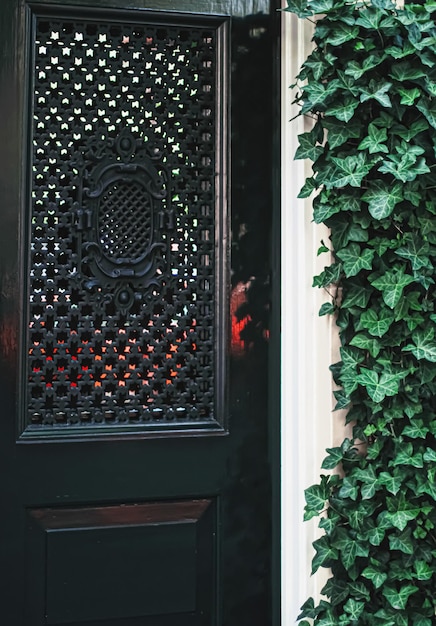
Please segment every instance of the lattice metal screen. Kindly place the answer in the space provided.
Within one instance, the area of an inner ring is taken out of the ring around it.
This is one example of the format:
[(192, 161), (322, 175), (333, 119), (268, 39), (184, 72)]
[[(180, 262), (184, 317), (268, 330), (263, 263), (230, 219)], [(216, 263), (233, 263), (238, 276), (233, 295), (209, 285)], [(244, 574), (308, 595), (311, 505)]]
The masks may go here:
[(35, 17), (31, 243), (29, 292), (28, 401), (28, 425), (38, 428), (49, 425), (198, 423), (214, 419), (215, 365), (215, 267), (217, 116), (217, 30), (213, 27), (56, 19)]

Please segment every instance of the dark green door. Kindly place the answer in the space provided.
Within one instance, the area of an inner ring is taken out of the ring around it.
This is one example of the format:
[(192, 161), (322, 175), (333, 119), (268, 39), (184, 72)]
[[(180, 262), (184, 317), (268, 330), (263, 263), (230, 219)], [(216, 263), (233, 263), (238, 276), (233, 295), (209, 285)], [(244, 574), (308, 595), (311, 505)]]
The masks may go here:
[(277, 11), (267, 0), (91, 0), (54, 1), (3, 0), (0, 10), (0, 199), (0, 391), (1, 409), (0, 620), (8, 626), (72, 625), (77, 626), (268, 626), (277, 607), (272, 600), (274, 491), (277, 378), (274, 321), (275, 280), (274, 262), (273, 115)]

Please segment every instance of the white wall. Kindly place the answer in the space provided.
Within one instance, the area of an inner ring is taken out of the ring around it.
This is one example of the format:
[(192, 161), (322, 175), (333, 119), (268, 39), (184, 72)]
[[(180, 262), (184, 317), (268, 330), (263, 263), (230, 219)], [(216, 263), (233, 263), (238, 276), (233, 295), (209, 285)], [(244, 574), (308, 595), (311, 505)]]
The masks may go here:
[(311, 49), (311, 24), (288, 13), (283, 13), (283, 74), (282, 107), (283, 114), (282, 181), (282, 431), (282, 604), (283, 626), (294, 624), (301, 605), (308, 597), (319, 592), (326, 578), (325, 572), (311, 578), (312, 543), (317, 535), (317, 520), (303, 523), (304, 489), (318, 481), (326, 447), (330, 447), (340, 434), (343, 417), (332, 413), (332, 387), (329, 365), (338, 360), (336, 332), (330, 317), (318, 317), (319, 307), (329, 298), (322, 290), (311, 288), (312, 277), (330, 263), (328, 255), (316, 256), (321, 239), (329, 240), (326, 231), (312, 222), (310, 201), (297, 200), (296, 196), (310, 170), (310, 164), (292, 160), (298, 144), (297, 135), (310, 128), (302, 117), (289, 121), (299, 111), (290, 104), (293, 98), (289, 85), (293, 83), (301, 65)]

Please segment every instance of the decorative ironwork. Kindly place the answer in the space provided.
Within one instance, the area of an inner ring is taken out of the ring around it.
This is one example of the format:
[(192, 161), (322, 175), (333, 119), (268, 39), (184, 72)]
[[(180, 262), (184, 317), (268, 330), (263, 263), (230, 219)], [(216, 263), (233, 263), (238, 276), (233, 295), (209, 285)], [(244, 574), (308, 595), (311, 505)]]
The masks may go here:
[(55, 424), (70, 426), (125, 424), (194, 424), (214, 420), (215, 362), (215, 216), (217, 31), (212, 27), (99, 21), (35, 17), (31, 248), (29, 293), (28, 404), (28, 426), (35, 429)]
[[(97, 156), (91, 151), (85, 155), (85, 163), (79, 167), (80, 177), (79, 200), (75, 205), (76, 218), (75, 227), (81, 234), (79, 244), (80, 267), (83, 274), (85, 288), (92, 292), (104, 290), (107, 302), (111, 300), (111, 286), (115, 287), (120, 295), (115, 301), (125, 312), (134, 300), (128, 296), (128, 286), (148, 288), (152, 285), (160, 287), (165, 277), (158, 255), (168, 256), (169, 231), (174, 229), (174, 214), (168, 194), (167, 172), (162, 167), (160, 172), (157, 168), (160, 153), (147, 154), (147, 145), (140, 137), (136, 139), (129, 130), (123, 130), (115, 142), (110, 139), (101, 147)], [(159, 229), (161, 240), (157, 241)]]

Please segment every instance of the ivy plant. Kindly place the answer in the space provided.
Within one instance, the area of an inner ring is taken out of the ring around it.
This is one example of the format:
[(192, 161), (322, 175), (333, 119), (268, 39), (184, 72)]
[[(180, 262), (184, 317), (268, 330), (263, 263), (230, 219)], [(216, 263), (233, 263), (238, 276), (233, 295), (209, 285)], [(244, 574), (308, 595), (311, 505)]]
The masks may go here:
[(346, 408), (353, 435), (328, 451), (321, 468), (336, 471), (321, 476), (320, 483), (306, 489), (305, 520), (318, 515), (322, 534), (314, 543), (313, 573), (322, 566), (332, 571), (319, 602), (309, 599), (303, 606), (299, 626), (375, 625), (386, 626), (433, 626), (436, 622), (436, 139), (436, 3), (430, 0), (398, 7), (389, 0), (288, 0), (287, 10), (314, 21), (314, 49), (302, 67), (296, 85), (301, 114), (313, 118), (312, 130), (300, 135), (296, 158), (312, 160), (314, 169), (300, 193), (302, 199), (313, 195), (313, 219), (330, 227), (330, 241), (319, 250), (330, 253), (333, 260), (314, 280), (314, 285), (326, 290), (328, 297), (319, 314), (334, 314), (339, 328), (341, 361), (330, 366), (337, 385), (336, 409)]

